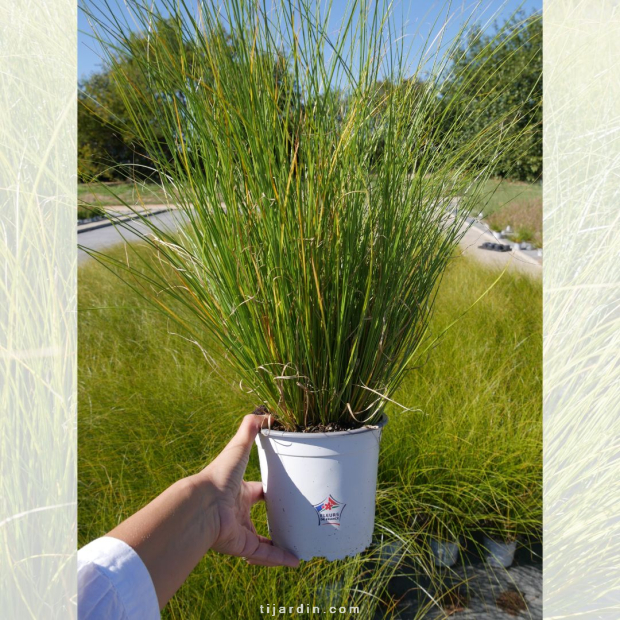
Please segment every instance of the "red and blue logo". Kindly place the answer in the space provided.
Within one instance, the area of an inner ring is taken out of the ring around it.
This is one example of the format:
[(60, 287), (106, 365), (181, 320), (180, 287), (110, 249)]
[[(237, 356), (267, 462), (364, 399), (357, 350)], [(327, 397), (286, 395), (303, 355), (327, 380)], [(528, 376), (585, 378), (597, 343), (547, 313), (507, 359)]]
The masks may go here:
[(340, 526), (341, 515), (346, 505), (336, 500), (330, 495), (326, 499), (318, 504), (314, 505), (314, 507), (317, 512), (319, 522), (319, 526), (324, 525), (329, 525)]

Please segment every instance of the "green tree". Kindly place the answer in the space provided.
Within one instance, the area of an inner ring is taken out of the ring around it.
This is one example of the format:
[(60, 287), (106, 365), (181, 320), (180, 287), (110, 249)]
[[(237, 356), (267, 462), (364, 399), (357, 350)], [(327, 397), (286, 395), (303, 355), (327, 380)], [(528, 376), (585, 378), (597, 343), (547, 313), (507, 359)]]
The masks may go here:
[(78, 174), (81, 182), (97, 177), (102, 180), (112, 180), (126, 176), (126, 171), (121, 171), (119, 165), (135, 164), (148, 165), (148, 159), (138, 151), (134, 142), (130, 125), (122, 99), (112, 83), (109, 71), (104, 71), (93, 75), (79, 84), (78, 101)]
[(454, 55), (450, 72), (446, 79), (446, 91), (453, 94), (444, 100), (444, 121), (448, 127), (460, 121), (463, 142), (494, 120), (499, 120), (504, 127), (504, 135), (495, 154), (494, 173), (498, 176), (532, 182), (542, 178), (542, 17), (537, 12), (527, 17), (520, 13), (509, 20), (501, 30), (500, 36), (484, 33), (478, 26), (470, 32), (465, 45)]
[[(188, 87), (202, 90), (207, 93), (207, 107), (213, 106), (215, 97), (221, 97), (228, 86), (214, 83), (214, 70), (204, 53), (215, 46), (225, 50), (220, 59), (227, 57), (230, 64), (242, 65), (250, 60), (239, 55), (237, 41), (223, 30), (210, 35), (218, 41), (201, 42), (199, 32), (188, 38), (182, 24), (175, 24), (171, 18), (159, 18), (149, 37), (141, 32), (132, 33), (123, 46), (113, 49), (114, 56), (103, 70), (80, 83), (78, 95), (78, 172), (80, 180), (86, 181), (96, 176), (101, 180), (122, 179), (129, 175), (141, 178), (156, 176), (153, 152), (148, 157), (137, 136), (150, 135), (153, 144), (159, 144), (158, 160), (170, 161), (183, 144), (184, 154), (194, 167), (203, 165), (202, 146), (194, 141), (192, 127), (205, 110), (192, 110), (185, 94)], [(300, 110), (296, 125), (302, 121), (302, 105), (286, 57), (267, 58), (258, 54), (251, 62), (259, 62), (270, 68), (279, 96), (278, 104), (283, 118), (285, 109), (291, 107)], [(161, 86), (160, 76), (155, 78), (155, 66), (165, 65), (174, 57), (184, 57), (183, 71), (166, 77), (165, 90)], [(143, 113), (136, 117), (127, 101), (136, 92), (156, 94), (144, 100)], [(295, 145), (295, 136), (299, 134), (299, 128), (294, 126), (287, 113), (290, 137), (288, 156), (299, 158), (299, 145)], [(179, 112), (175, 127), (164, 127), (160, 124), (170, 122), (161, 112), (162, 108), (173, 104)]]
[[(194, 42), (178, 38), (179, 28), (171, 19), (159, 18), (154, 25), (155, 34), (148, 36), (142, 32), (133, 32), (124, 47), (109, 51), (115, 55), (102, 71), (81, 82), (78, 93), (78, 172), (80, 180), (85, 181), (97, 176), (101, 180), (123, 179), (129, 175), (141, 178), (156, 175), (152, 160), (145, 152), (137, 138), (141, 129), (135, 125), (144, 121), (133, 116), (127, 102), (127, 90), (119, 87), (121, 83), (145, 92), (149, 89), (150, 77), (144, 70), (143, 58), (155, 58), (165, 55), (180, 55), (179, 46), (183, 46), (183, 55), (187, 60), (187, 71), (172, 82), (169, 91), (159, 93), (159, 105), (164, 105), (172, 98), (176, 98), (181, 112), (185, 106), (181, 92), (188, 75), (193, 75), (197, 52)], [(153, 114), (149, 121), (150, 129), (159, 139), (159, 143), (165, 157), (170, 158), (169, 146), (163, 138), (163, 128), (159, 126), (157, 115)], [(208, 76), (202, 75), (203, 82), (209, 82)]]

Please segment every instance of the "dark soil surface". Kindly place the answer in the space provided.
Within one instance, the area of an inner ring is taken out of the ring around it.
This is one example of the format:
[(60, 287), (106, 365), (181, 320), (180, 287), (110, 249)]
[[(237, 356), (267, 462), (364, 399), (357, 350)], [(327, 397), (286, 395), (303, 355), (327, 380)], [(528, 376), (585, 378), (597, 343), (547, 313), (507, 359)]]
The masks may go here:
[(519, 591), (512, 589), (508, 589), (503, 592), (497, 597), (496, 602), (497, 607), (503, 611), (511, 615), (516, 616), (521, 612), (526, 610), (527, 608), (523, 595)]
[[(300, 425), (296, 425), (293, 431), (287, 428), (277, 420), (272, 420), (271, 429), (275, 431), (286, 431), (304, 433), (320, 433), (346, 431), (361, 428), (361, 425), (354, 423), (349, 425), (337, 423), (331, 423), (327, 425), (319, 424), (306, 427)], [(268, 409), (263, 405), (254, 408), (253, 415), (269, 415), (270, 413)]]
[(458, 612), (464, 611), (467, 607), (469, 603), (469, 597), (467, 593), (458, 589), (452, 589), (440, 596), (439, 600), (441, 607), (448, 616)]

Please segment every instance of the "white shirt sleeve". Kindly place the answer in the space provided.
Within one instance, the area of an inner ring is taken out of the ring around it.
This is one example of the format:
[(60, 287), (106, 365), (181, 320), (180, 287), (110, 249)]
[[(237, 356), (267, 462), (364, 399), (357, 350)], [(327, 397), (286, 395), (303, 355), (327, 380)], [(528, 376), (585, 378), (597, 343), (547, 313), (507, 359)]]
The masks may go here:
[(77, 558), (78, 602), (78, 620), (159, 620), (160, 616), (158, 601), (153, 583), (148, 570), (136, 552), (123, 541), (109, 536), (105, 536), (91, 542), (79, 550)]

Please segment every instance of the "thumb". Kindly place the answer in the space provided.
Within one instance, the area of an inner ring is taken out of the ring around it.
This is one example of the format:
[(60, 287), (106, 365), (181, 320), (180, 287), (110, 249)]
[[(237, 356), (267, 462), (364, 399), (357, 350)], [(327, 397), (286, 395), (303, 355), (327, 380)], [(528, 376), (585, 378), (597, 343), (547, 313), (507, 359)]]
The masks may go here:
[(247, 414), (244, 418), (237, 432), (227, 445), (226, 449), (231, 448), (241, 449), (249, 455), (253, 443), (261, 428), (266, 428), (270, 417), (269, 415), (265, 415)]
[(220, 480), (225, 483), (233, 483), (234, 486), (238, 486), (243, 478), (248, 461), (253, 442), (261, 428), (267, 425), (270, 416), (249, 414), (245, 416), (237, 432), (227, 445), (211, 464), (205, 468), (211, 471), (214, 479)]

